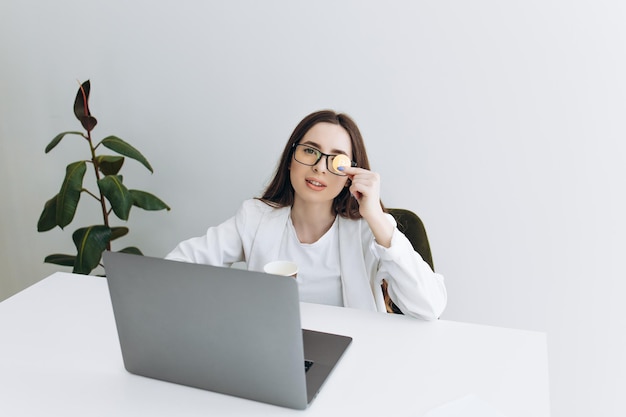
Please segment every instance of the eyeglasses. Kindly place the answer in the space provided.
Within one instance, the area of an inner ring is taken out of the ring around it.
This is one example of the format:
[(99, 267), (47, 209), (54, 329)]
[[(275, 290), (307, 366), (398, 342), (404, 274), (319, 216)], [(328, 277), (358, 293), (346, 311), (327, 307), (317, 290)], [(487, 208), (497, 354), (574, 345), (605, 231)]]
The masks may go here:
[[(304, 144), (294, 144), (294, 159), (301, 164), (309, 166), (315, 166), (324, 155), (326, 158), (326, 166), (328, 171), (335, 175), (342, 176), (346, 176), (346, 174), (333, 168), (333, 161), (338, 155), (326, 154), (315, 148)], [(358, 165), (354, 162), (350, 160), (350, 166), (355, 167)]]

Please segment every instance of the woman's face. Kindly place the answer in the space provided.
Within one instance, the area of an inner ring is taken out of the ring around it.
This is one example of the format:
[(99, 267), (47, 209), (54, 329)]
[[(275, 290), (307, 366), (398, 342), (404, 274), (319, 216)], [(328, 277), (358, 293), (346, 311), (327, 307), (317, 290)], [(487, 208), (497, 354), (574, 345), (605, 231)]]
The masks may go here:
[[(315, 166), (308, 166), (298, 162), (292, 157), (290, 165), (290, 180), (295, 192), (295, 199), (314, 203), (331, 202), (344, 188), (348, 180), (348, 176), (338, 176), (328, 171), (327, 164), (327, 156), (322, 156)], [(306, 145), (316, 149), (326, 154), (345, 154), (352, 160), (352, 148), (349, 134), (342, 126), (324, 122), (316, 124), (307, 132), (298, 145)]]

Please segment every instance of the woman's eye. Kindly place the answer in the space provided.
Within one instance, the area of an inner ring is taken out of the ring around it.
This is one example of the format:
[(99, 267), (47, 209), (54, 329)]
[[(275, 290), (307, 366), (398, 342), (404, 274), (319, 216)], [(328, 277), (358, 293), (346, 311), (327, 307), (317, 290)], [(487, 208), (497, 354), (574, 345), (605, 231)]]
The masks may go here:
[(310, 155), (312, 155), (316, 154), (316, 151), (312, 148), (306, 148), (305, 147), (304, 152)]

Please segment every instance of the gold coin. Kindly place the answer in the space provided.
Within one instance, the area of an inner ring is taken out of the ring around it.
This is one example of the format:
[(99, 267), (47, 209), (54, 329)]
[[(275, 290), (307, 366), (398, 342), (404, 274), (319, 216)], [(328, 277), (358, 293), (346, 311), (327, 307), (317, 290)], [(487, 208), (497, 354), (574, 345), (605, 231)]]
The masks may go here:
[(335, 156), (332, 162), (332, 165), (334, 170), (340, 172), (338, 168), (341, 166), (345, 166), (350, 167), (351, 165), (351, 160), (345, 155), (341, 154), (336, 156)]

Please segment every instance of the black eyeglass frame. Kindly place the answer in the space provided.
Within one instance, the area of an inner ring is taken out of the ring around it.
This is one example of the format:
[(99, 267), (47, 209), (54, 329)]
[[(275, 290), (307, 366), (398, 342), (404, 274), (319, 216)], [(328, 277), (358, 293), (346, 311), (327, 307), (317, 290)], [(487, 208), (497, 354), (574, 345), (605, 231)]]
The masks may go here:
[[(306, 166), (314, 166), (318, 164), (322, 157), (326, 156), (326, 167), (328, 171), (332, 174), (339, 176), (347, 176), (347, 174), (339, 173), (334, 172), (329, 165), (329, 157), (335, 157), (341, 154), (328, 154), (324, 153), (320, 150), (312, 146), (298, 143), (294, 143), (292, 146), (292, 153), (295, 161)], [(315, 150), (318, 154), (316, 161), (312, 164), (305, 163), (298, 160), (295, 156), (296, 152), (295, 151), (298, 146), (301, 146)], [(350, 161), (351, 167), (356, 167), (357, 163), (351, 160)]]

